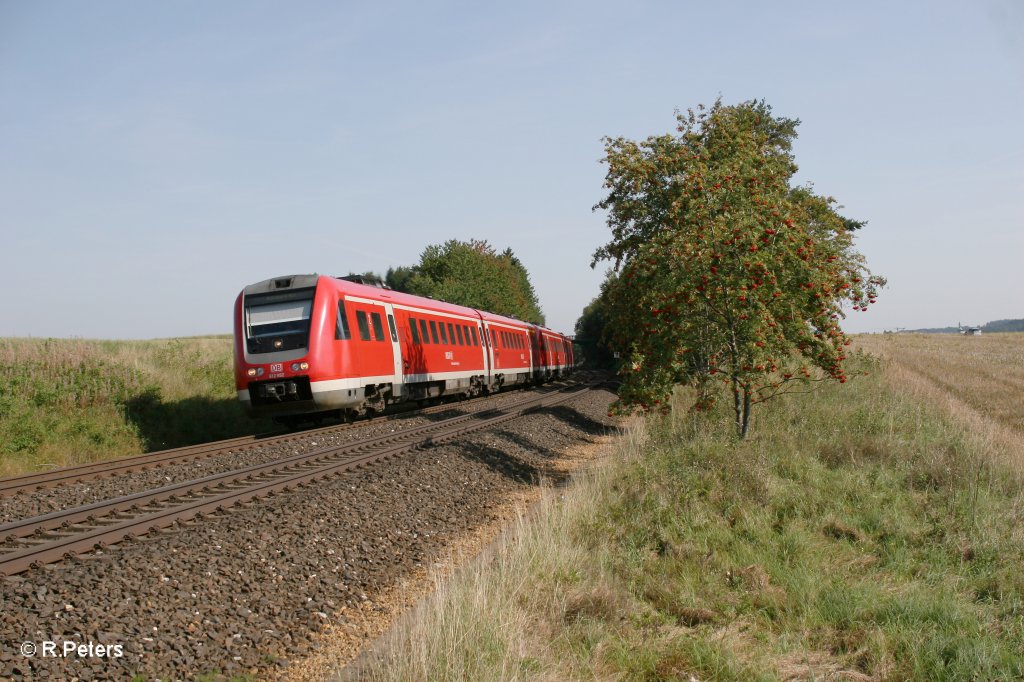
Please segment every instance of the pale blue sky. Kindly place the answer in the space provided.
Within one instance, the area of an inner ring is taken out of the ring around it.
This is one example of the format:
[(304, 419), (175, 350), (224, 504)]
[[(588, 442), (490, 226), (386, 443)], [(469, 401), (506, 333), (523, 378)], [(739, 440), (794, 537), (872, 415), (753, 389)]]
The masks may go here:
[(840, 200), (848, 216), (868, 220), (858, 247), (891, 283), (872, 312), (851, 314), (849, 331), (947, 325), (1024, 315), (1024, 4), (1016, 0), (966, 2), (495, 3), (31, 2), (0, 0), (0, 260), (8, 287), (0, 305), (0, 336), (143, 338), (228, 332), (233, 298), (244, 285), (276, 275), (311, 272), (335, 274), (413, 264), (426, 244), (477, 237), (514, 250), (531, 273), (550, 327), (569, 332), (583, 306), (596, 294), (603, 268), (589, 269), (591, 253), (610, 236), (602, 215), (590, 209), (603, 196), (602, 135), (641, 137), (671, 131), (675, 108), (764, 97), (779, 115), (802, 119), (796, 151), (801, 180)]

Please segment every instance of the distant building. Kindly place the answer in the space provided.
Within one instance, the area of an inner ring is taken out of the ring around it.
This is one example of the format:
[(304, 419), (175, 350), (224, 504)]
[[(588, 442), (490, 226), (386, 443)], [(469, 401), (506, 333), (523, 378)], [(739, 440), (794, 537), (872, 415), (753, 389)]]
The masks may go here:
[(980, 335), (982, 332), (982, 328), (979, 326), (972, 326), (964, 327), (962, 324), (958, 323), (958, 329), (960, 334), (967, 335)]

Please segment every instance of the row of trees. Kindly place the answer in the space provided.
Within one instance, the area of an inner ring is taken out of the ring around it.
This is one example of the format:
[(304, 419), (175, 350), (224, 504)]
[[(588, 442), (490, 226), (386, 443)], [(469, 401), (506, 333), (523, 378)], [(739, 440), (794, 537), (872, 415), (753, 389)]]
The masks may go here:
[(608, 195), (594, 208), (606, 210), (613, 239), (596, 251), (593, 262), (610, 261), (612, 266), (600, 296), (587, 307), (577, 326), (577, 335), (593, 344), (592, 354), (621, 353), (623, 378), (619, 406), (665, 411), (674, 385), (695, 385), (700, 397), (694, 408), (705, 409), (715, 401), (719, 382), (731, 392), (738, 436), (747, 436), (753, 406), (813, 381), (846, 381), (849, 339), (839, 326), (846, 306), (866, 311), (885, 280), (870, 274), (863, 258), (853, 247), (853, 233), (865, 224), (842, 216), (834, 198), (816, 194), (810, 186), (792, 186), (797, 167), (791, 150), (799, 121), (775, 116), (762, 100), (727, 107), (720, 102), (678, 115), (676, 132), (637, 142), (620, 137), (605, 139)]
[(472, 240), (468, 241), (450, 240), (441, 245), (429, 245), (422, 253), (418, 265), (389, 268), (384, 279), (373, 273), (362, 274), (363, 279), (381, 281), (394, 290), (484, 310), (538, 324), (544, 324), (544, 317), (526, 268), (509, 248), (500, 253), (486, 241)]

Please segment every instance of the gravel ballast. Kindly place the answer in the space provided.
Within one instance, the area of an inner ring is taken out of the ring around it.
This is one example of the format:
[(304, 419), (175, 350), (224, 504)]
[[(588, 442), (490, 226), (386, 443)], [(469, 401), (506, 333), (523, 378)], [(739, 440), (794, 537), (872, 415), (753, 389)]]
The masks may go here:
[[(614, 421), (606, 414), (614, 395), (601, 389), (453, 443), (408, 455), (313, 486), (290, 492), (93, 555), (4, 579), (0, 624), (6, 645), (0, 650), (0, 677), (16, 679), (123, 679), (138, 674), (145, 679), (190, 679), (204, 673), (249, 674), (259, 679), (274, 677), (309, 652), (325, 624), (344, 624), (347, 612), (371, 610), (377, 596), (440, 554), (460, 535), (491, 521), (504, 498), (553, 474), (562, 451), (607, 431)], [(26, 642), (36, 646), (35, 656), (24, 656), (21, 647)], [(160, 475), (157, 485), (166, 484), (167, 469), (142, 473)], [(54, 642), (57, 656), (44, 656), (45, 642)], [(371, 425), (375, 428), (392, 429), (403, 419)], [(97, 657), (97, 645), (121, 647)], [(364, 438), (370, 434), (348, 432), (345, 437)], [(82, 645), (81, 649), (62, 655), (71, 645)]]
[[(353, 427), (327, 431), (291, 434), (290, 440), (283, 442), (259, 441), (239, 447), (229, 452), (184, 462), (90, 480), (79, 483), (27, 492), (0, 499), (0, 524), (165, 486), (249, 466), (267, 463), (286, 456), (307, 453), (318, 449), (386, 435), (421, 426), (471, 411), (470, 404), (453, 403), (448, 409), (430, 414), (415, 413), (399, 414), (389, 419), (356, 423)], [(489, 407), (499, 407), (523, 399), (527, 394), (522, 391), (508, 391), (492, 397), (485, 403)], [(471, 407), (479, 410), (482, 405), (478, 403)]]

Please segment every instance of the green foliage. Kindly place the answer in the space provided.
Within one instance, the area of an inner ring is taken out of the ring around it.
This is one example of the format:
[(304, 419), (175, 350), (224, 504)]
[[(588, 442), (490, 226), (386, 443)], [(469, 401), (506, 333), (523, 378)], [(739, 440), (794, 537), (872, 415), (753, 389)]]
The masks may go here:
[(607, 209), (613, 240), (595, 252), (595, 261), (612, 260), (618, 276), (605, 292), (614, 345), (626, 358), (620, 405), (666, 410), (673, 385), (684, 382), (701, 390), (696, 408), (706, 410), (715, 394), (708, 387), (720, 380), (732, 390), (737, 432), (746, 436), (752, 406), (807, 382), (824, 379), (846, 382), (846, 348), (850, 342), (839, 326), (845, 301), (865, 311), (885, 281), (868, 273), (862, 256), (853, 249), (851, 231), (864, 224), (839, 215), (834, 198), (818, 196), (808, 187), (790, 187), (797, 167), (790, 151), (799, 121), (774, 117), (764, 101), (725, 106), (718, 102), (710, 108), (677, 115), (677, 135), (650, 137), (639, 143), (622, 138), (606, 138), (607, 197), (594, 208)]
[(384, 279), (387, 286), (394, 290), (406, 293), (412, 293), (409, 287), (411, 280), (415, 274), (415, 268), (403, 266), (389, 268)]
[(575, 324), (575, 337), (574, 342), (579, 348), (588, 367), (611, 368), (615, 365), (614, 351), (609, 346), (608, 328), (609, 318), (607, 296), (607, 290), (615, 275), (610, 272), (601, 288), (601, 293), (586, 306)]
[(509, 248), (499, 253), (485, 241), (472, 240), (468, 242), (449, 240), (443, 244), (428, 246), (421, 255), (419, 264), (411, 268), (395, 268), (388, 271), (386, 281), (393, 289), (500, 314), (539, 324), (544, 324), (544, 317), (526, 269)]
[(1005, 319), (988, 322), (982, 327), (984, 332), (991, 333), (1024, 332), (1024, 319)]

